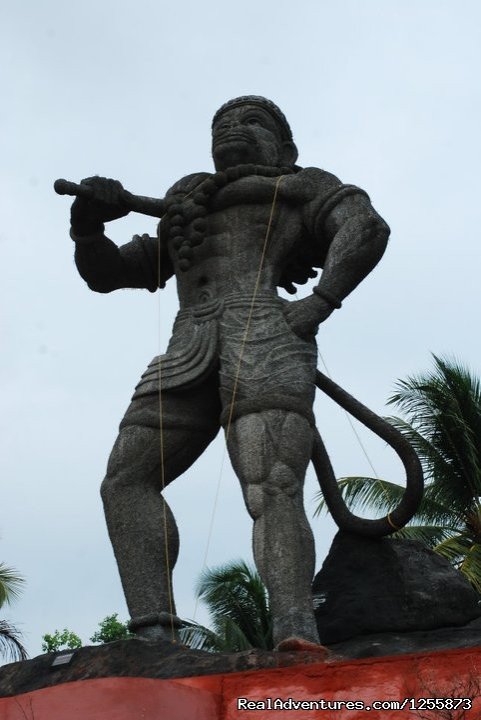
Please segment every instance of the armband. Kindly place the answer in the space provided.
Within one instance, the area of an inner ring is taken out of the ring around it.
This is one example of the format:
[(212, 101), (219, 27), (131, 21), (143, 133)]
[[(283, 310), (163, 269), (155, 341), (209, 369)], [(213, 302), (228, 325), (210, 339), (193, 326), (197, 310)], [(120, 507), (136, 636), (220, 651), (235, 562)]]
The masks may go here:
[(336, 309), (340, 309), (342, 306), (342, 302), (335, 296), (327, 290), (323, 288), (317, 286), (313, 288), (313, 292), (327, 302)]

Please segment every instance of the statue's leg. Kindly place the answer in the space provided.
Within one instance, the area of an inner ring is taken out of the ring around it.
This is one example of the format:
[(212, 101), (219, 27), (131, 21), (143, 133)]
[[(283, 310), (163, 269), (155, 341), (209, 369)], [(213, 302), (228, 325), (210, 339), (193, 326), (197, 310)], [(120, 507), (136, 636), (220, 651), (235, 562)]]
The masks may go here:
[(165, 392), (162, 399), (162, 437), (159, 425), (159, 398), (154, 396), (135, 400), (128, 409), (110, 457), (106, 474), (101, 490), (109, 534), (114, 550), (129, 611), (132, 619), (131, 625), (141, 637), (173, 639), (173, 627), (175, 611), (172, 589), (172, 571), (178, 556), (179, 545), (178, 530), (172, 513), (161, 493), (162, 489), (189, 468), (216, 435), (219, 425), (219, 404), (215, 388), (211, 380), (201, 387), (183, 393)]
[(228, 444), (231, 460), (241, 483), (247, 508), (254, 521), (253, 538), (254, 556), (258, 570), (268, 590), (273, 619), (274, 641), (276, 645), (285, 640), (295, 637), (305, 641), (319, 643), (319, 638), (313, 608), (311, 585), (314, 571), (315, 555), (313, 536), (304, 510), (303, 489), (305, 474), (311, 455), (313, 432), (307, 419), (295, 412), (275, 409), (242, 416), (233, 423), (229, 431)]

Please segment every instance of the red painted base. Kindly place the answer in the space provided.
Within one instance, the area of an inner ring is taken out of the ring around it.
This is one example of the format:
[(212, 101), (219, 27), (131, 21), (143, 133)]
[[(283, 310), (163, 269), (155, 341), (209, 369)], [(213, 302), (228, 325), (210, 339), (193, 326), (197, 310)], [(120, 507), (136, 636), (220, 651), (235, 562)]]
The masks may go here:
[[(0, 699), (0, 720), (133, 720), (306, 720), (317, 719), (356, 720), (364, 716), (370, 720), (413, 720), (417, 718), (481, 718), (481, 647), (459, 650), (348, 661), (330, 661), (279, 669), (165, 680), (140, 678), (105, 678), (62, 684), (21, 695)], [(457, 705), (450, 716), (442, 707)], [(472, 708), (463, 716), (460, 711), (471, 704)]]

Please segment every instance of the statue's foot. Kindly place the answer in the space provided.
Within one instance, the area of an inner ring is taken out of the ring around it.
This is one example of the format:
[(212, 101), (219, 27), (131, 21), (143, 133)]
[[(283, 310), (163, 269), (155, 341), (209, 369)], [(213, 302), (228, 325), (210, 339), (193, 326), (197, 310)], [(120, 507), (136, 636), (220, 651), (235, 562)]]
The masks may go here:
[(181, 619), (171, 613), (165, 612), (158, 612), (136, 617), (131, 619), (128, 625), (130, 631), (134, 634), (136, 638), (151, 641), (166, 641), (175, 643), (178, 642), (178, 630), (182, 625)]
[(318, 655), (320, 660), (326, 659), (329, 655), (329, 651), (327, 648), (320, 644), (297, 637), (293, 636), (281, 641), (275, 648), (276, 651), (281, 652), (307, 652)]

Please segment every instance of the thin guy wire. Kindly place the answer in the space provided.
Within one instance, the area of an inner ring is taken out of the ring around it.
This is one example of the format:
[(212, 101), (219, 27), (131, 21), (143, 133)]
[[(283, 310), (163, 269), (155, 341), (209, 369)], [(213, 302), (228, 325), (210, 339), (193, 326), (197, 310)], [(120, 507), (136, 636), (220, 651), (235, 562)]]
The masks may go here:
[[(376, 479), (380, 480), (380, 477), (375, 468), (361, 439), (349, 414), (345, 409), (343, 411), (360, 446), (376, 478)], [(332, 379), (331, 373), (330, 373), (326, 363), (320, 351), (318, 349), (318, 355), (323, 365), (327, 375)]]
[[(164, 432), (163, 427), (162, 377), (161, 344), (161, 300), (159, 291), (158, 312), (158, 354), (159, 418), (160, 451), (161, 471), (161, 494), (163, 505), (164, 527), (164, 539), (166, 570), (168, 599), (172, 641), (176, 642), (174, 625), (173, 598), (168, 537), (167, 522), (167, 503), (164, 496), (165, 484)], [(158, 286), (160, 289), (161, 279), (161, 247), (160, 232), (158, 232)]]
[[(377, 481), (380, 485), (388, 503), (390, 499), (385, 486), (385, 481), (382, 480), (376, 470), (360, 437), (349, 414), (345, 409), (343, 411), (354, 434), (374, 474)], [(327, 375), (332, 379), (332, 377), (325, 361), (319, 349), (318, 350), (318, 355), (323, 365)], [(399, 528), (393, 524), (390, 518), (390, 514), (388, 511), (387, 518), (392, 527), (398, 530)]]
[[(168, 542), (167, 519), (167, 503), (164, 496), (165, 486), (165, 469), (164, 446), (163, 417), (162, 387), (161, 350), (161, 298), (159, 292), (158, 299), (158, 319), (157, 323), (158, 337), (158, 381), (159, 391), (158, 395), (159, 399), (159, 429), (160, 449), (161, 471), (161, 494), (163, 506), (164, 526), (164, 539), (167, 585), (172, 642), (176, 642), (174, 623), (174, 607), (171, 577), (170, 556)], [(160, 232), (158, 228), (157, 234), (158, 238), (157, 248), (158, 246), (157, 269), (158, 287), (160, 290), (161, 278), (161, 247)], [(184, 197), (189, 197), (193, 191), (191, 191)]]
[[(232, 421), (234, 404), (238, 386), (243, 356), (253, 314), (255, 302), (257, 296), (266, 253), (271, 231), (273, 219), (278, 193), (280, 183), (284, 176), (282, 174), (277, 180), (275, 187), (274, 194), (265, 237), (255, 284), (247, 321), (242, 341), (233, 389), (225, 435), (225, 442), (222, 455), (221, 464), (210, 522), (207, 543), (201, 572), (203, 572), (206, 566), (212, 535), (214, 522), (218, 501), (223, 470), (225, 462), (227, 447)], [(196, 597), (193, 620), (195, 619), (200, 598)]]

